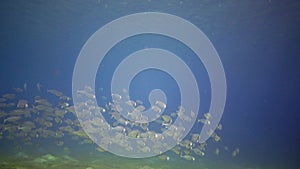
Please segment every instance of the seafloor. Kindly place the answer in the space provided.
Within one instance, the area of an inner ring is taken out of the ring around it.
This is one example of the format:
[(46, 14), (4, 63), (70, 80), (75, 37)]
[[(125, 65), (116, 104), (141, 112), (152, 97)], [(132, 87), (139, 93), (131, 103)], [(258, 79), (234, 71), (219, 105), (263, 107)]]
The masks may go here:
[(193, 169), (224, 169), (222, 168), (231, 169), (241, 169), (246, 167), (244, 167), (227, 164), (219, 164), (205, 160), (189, 161), (184, 161), (180, 159), (165, 161), (156, 158), (146, 159), (128, 159), (124, 158), (116, 157), (112, 155), (99, 156), (98, 158), (90, 159), (75, 159), (69, 156), (55, 156), (51, 154), (45, 154), (45, 155), (38, 157), (34, 159), (29, 157), (23, 159), (10, 157), (5, 159), (1, 159), (0, 168), (3, 169), (182, 169), (186, 168)]
[(19, 148), (6, 146), (4, 147), (1, 143), (0, 162), (0, 169), (258, 169), (261, 167), (252, 166), (248, 166), (239, 162), (238, 160), (234, 159), (230, 160), (226, 160), (218, 158), (212, 159), (205, 157), (196, 159), (195, 161), (189, 161), (181, 158), (171, 153), (165, 153), (171, 158), (168, 161), (160, 159), (159, 157), (146, 158), (142, 159), (131, 159), (117, 156), (107, 152), (98, 152), (90, 146), (84, 146), (74, 147), (71, 145), (67, 148), (61, 148), (49, 146), (47, 147), (40, 147), (35, 145)]

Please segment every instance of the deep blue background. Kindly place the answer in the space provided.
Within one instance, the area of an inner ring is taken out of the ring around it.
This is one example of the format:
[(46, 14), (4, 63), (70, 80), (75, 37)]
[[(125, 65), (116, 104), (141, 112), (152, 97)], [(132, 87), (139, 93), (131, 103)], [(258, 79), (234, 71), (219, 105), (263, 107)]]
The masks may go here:
[(226, 108), (222, 120), (224, 127), (223, 134), (225, 144), (236, 145), (241, 149), (241, 158), (249, 162), (265, 164), (276, 162), (278, 165), (291, 162), (296, 163), (297, 158), (299, 161), (300, 139), (300, 114), (299, 107), (300, 67), (300, 33), (299, 29), (300, 19), (300, 2), (296, 0), (283, 1), (279, 0), (262, 0), (252, 1), (248, 0), (212, 1), (145, 1), (94, 1), (90, 0), (84, 3), (80, 1), (1, 1), (0, 10), (0, 92), (4, 93), (15, 87), (22, 87), (25, 82), (33, 89), (38, 81), (45, 88), (55, 88), (71, 95), (72, 75), (74, 65), (81, 48), (89, 37), (98, 29), (105, 24), (124, 15), (137, 12), (150, 11), (167, 12), (181, 17), (188, 20), (200, 28), (212, 42), (219, 54), (226, 72), (228, 91)]

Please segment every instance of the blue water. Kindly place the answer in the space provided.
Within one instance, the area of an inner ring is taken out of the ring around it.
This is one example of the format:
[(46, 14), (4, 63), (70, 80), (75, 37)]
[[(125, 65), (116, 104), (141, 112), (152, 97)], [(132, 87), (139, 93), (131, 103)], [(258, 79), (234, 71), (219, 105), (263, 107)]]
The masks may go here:
[[(224, 66), (227, 84), (227, 99), (224, 113), (221, 122), (223, 126), (221, 133), (222, 141), (216, 145), (212, 144), (208, 151), (207, 156), (194, 163), (180, 159), (172, 161), (158, 161), (165, 166), (186, 166), (190, 163), (190, 168), (198, 168), (200, 164), (218, 168), (234, 167), (241, 168), (298, 168), (300, 154), (299, 99), (298, 94), (300, 71), (299, 49), (300, 35), (299, 29), (300, 19), (300, 3), (295, 0), (282, 1), (278, 0), (244, 1), (233, 0), (225, 1), (157, 1), (153, 0), (137, 1), (121, 1), (92, 0), (84, 2), (76, 1), (2, 1), (0, 7), (1, 28), (0, 35), (0, 95), (11, 92), (13, 87), (22, 87), (26, 83), (28, 87), (27, 98), (33, 98), (36, 94), (36, 84), (41, 83), (43, 90), (56, 89), (71, 97), (72, 91), (72, 75), (75, 63), (81, 49), (90, 36), (101, 27), (113, 20), (132, 13), (149, 11), (169, 13), (188, 20), (202, 30), (214, 45)], [(99, 92), (95, 94), (109, 97), (111, 76), (116, 66), (129, 54), (137, 50), (152, 47), (160, 47), (174, 52), (184, 60), (197, 76), (201, 98), (201, 105), (199, 113), (206, 113), (209, 107), (210, 99), (210, 85), (207, 73), (204, 66), (188, 48), (179, 42), (163, 36), (149, 35), (143, 35), (130, 38), (120, 43), (112, 49), (103, 62), (104, 67), (99, 68), (95, 85), (104, 88), (104, 93)], [(170, 110), (179, 104), (178, 87), (170, 76), (162, 72), (154, 70), (149, 70), (139, 73), (132, 82), (131, 88), (135, 89), (130, 94), (132, 98), (140, 99), (148, 106), (147, 100), (149, 92), (153, 89), (159, 87), (167, 93)], [(107, 164), (117, 159), (121, 163), (109, 168), (121, 168), (122, 164), (129, 167), (146, 165), (155, 168), (156, 159), (138, 161), (114, 156), (108, 153), (103, 154), (94, 152), (90, 159), (98, 155), (104, 160), (99, 163)], [(44, 145), (43, 150), (32, 151), (31, 146), (23, 147), (24, 151), (34, 154), (32, 159), (48, 153), (60, 155), (60, 148), (50, 148)], [(230, 151), (215, 157), (214, 152), (215, 146), (223, 147), (227, 145), (230, 149), (239, 148), (241, 153), (236, 157), (232, 157)], [(6, 146), (0, 146), (0, 162), (6, 161), (6, 155), (14, 156), (16, 152), (15, 148), (10, 149)], [(77, 144), (70, 142), (68, 147), (73, 155), (79, 150)], [(95, 149), (88, 147), (79, 151), (89, 153)], [(199, 125), (192, 130), (199, 131)], [(74, 157), (82, 160), (89, 160), (81, 157)], [(176, 159), (176, 155), (167, 152)], [(98, 104), (105, 104), (100, 99)], [(2, 139), (4, 144), (11, 144)]]

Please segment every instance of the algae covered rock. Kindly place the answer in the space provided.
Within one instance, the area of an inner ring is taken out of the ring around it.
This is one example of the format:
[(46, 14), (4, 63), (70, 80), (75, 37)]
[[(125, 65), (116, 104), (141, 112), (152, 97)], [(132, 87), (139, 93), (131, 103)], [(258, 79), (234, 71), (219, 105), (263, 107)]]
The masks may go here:
[(140, 168), (141, 169), (154, 169), (151, 167), (146, 165)]
[(49, 154), (45, 154), (47, 155), (44, 155), (35, 159), (34, 158), (34, 162), (39, 163), (43, 163), (57, 160), (59, 158), (54, 156), (55, 155)]

